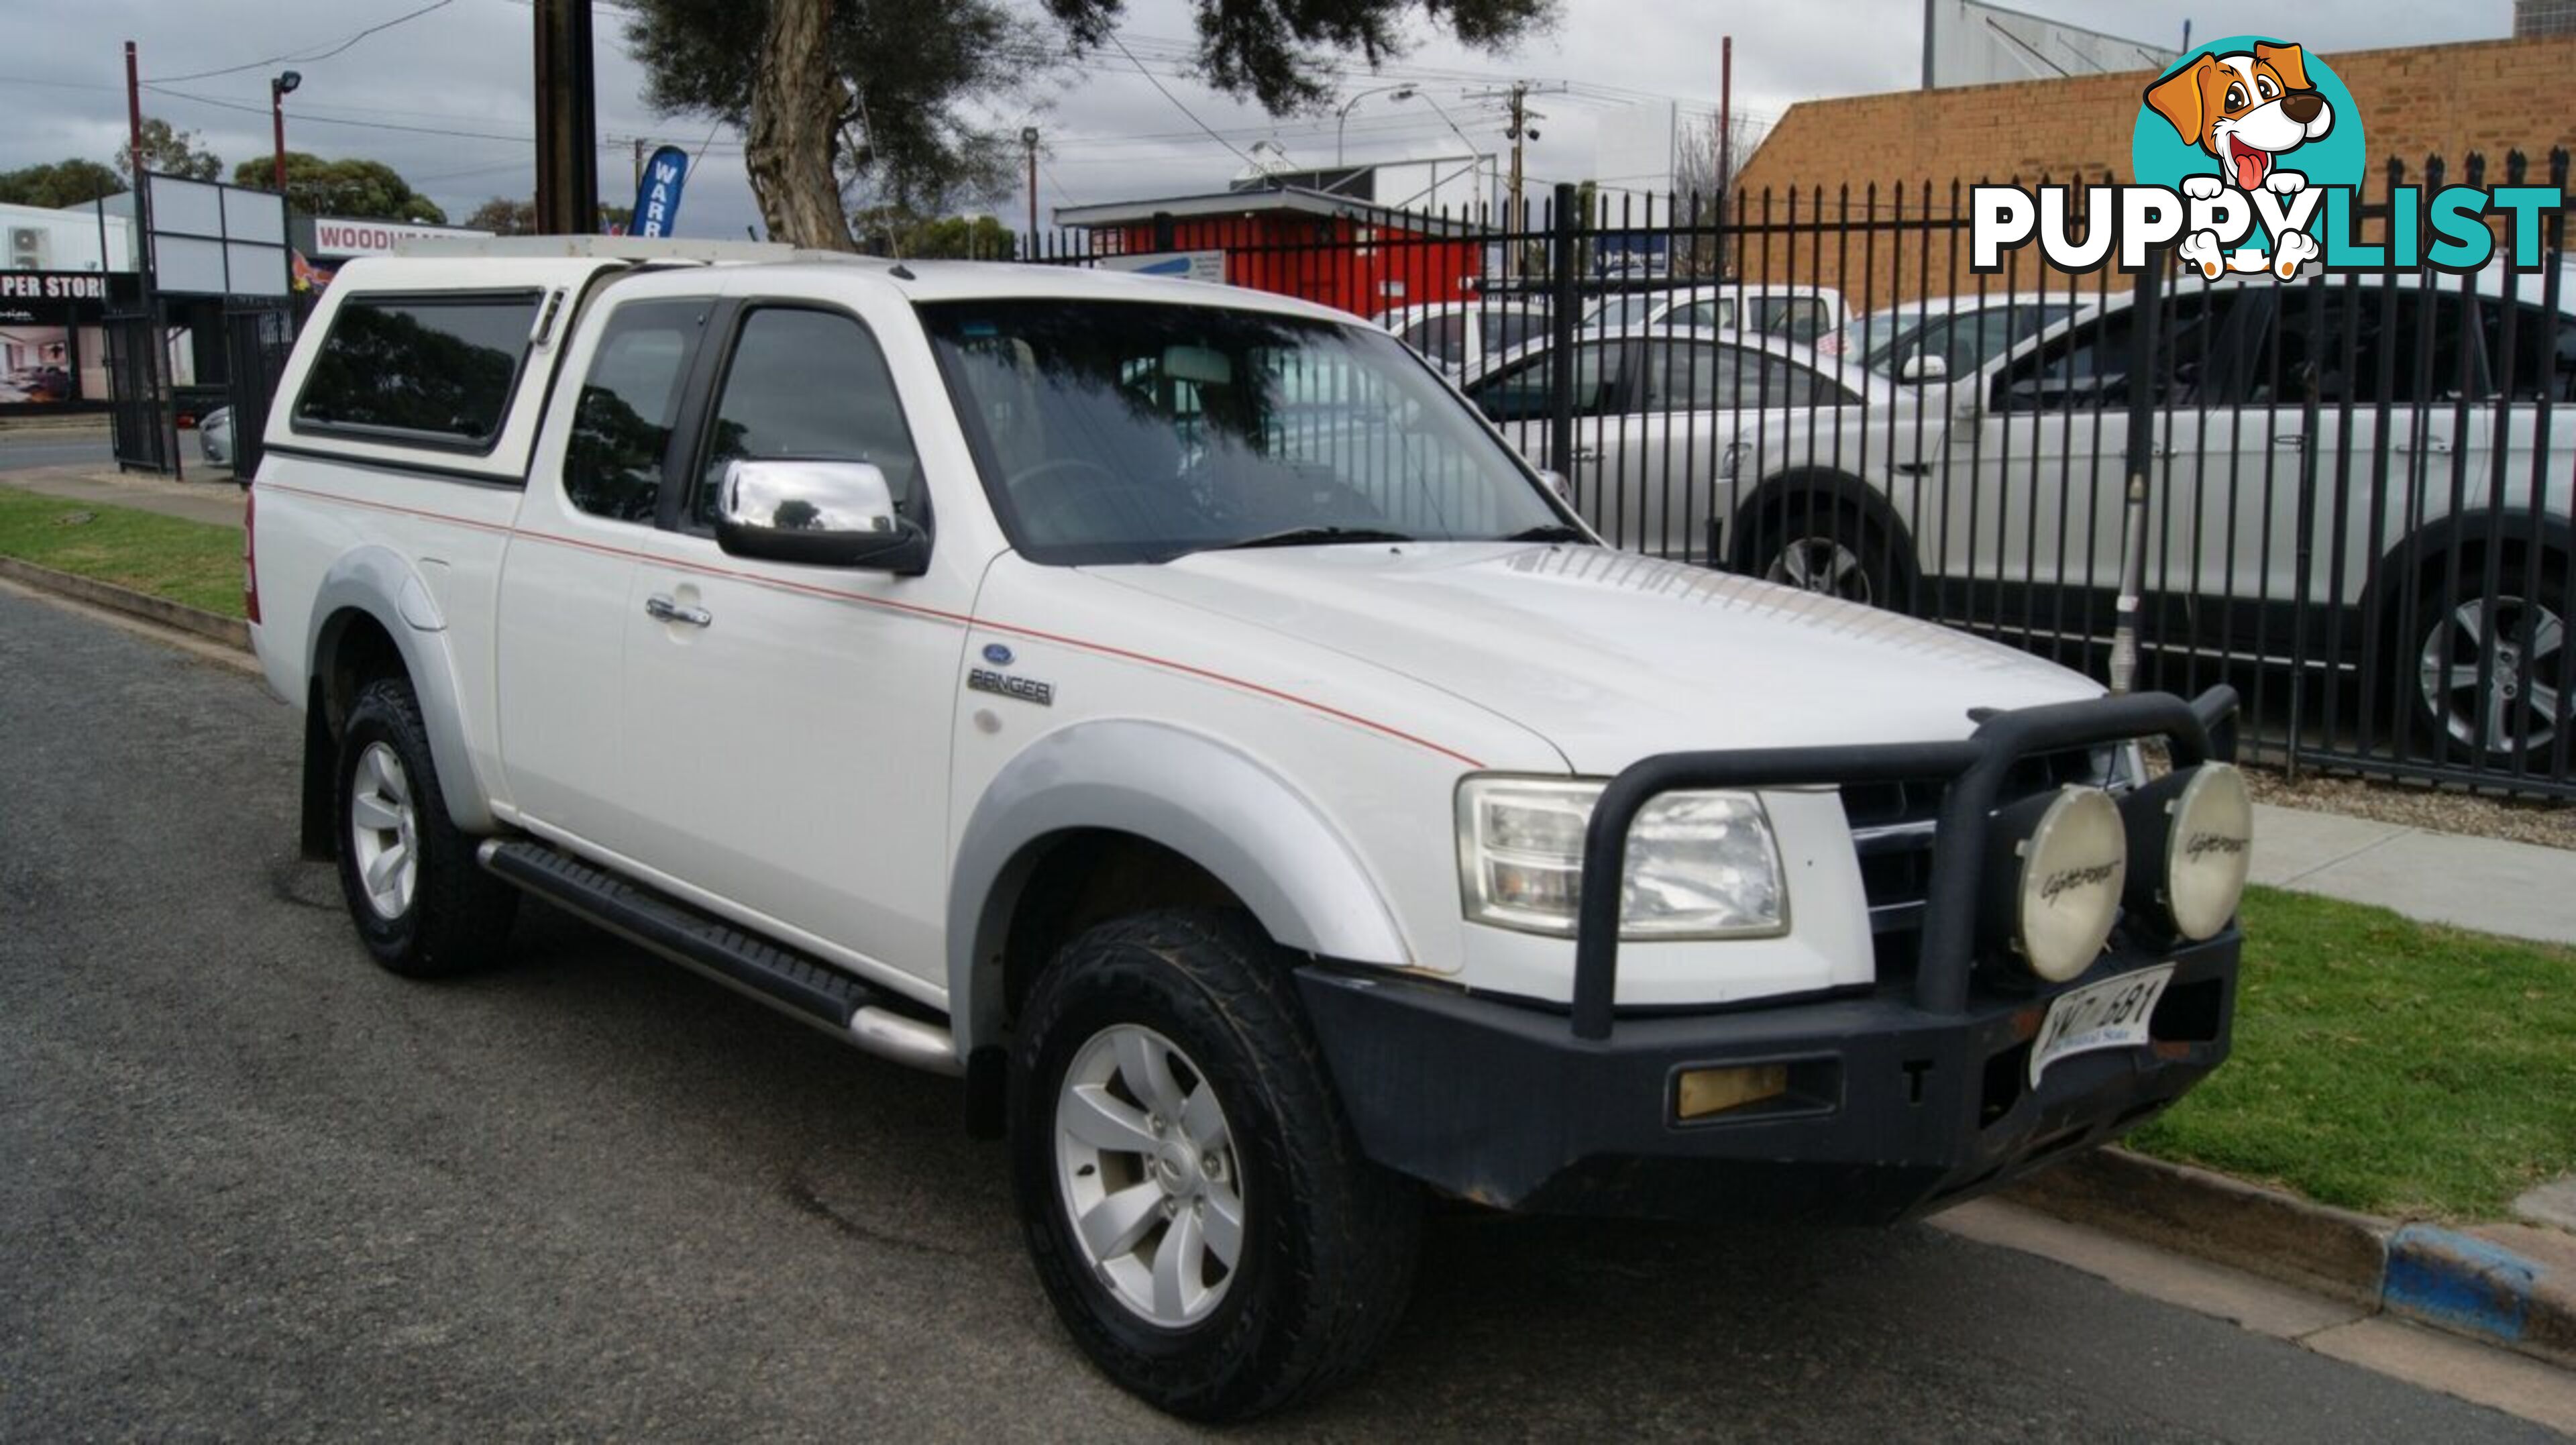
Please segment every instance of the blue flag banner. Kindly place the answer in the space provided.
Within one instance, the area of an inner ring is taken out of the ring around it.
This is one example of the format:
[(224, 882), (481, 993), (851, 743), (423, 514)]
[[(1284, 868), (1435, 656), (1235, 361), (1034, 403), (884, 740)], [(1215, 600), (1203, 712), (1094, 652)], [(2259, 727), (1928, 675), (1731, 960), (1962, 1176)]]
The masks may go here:
[(688, 166), (688, 153), (676, 146), (665, 145), (655, 150), (646, 160), (639, 185), (629, 232), (636, 237), (659, 238), (672, 235)]

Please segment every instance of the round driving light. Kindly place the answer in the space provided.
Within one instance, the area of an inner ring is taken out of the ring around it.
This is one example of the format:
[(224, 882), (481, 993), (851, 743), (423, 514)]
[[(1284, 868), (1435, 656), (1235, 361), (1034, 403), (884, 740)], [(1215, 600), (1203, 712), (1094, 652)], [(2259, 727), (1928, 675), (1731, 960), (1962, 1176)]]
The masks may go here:
[(2224, 762), (2209, 762), (2168, 775), (2134, 794), (2126, 809), (2130, 849), (2142, 865), (2130, 888), (2133, 905), (2160, 914), (2181, 939), (2197, 942), (2217, 935), (2235, 915), (2249, 873), (2253, 802), (2240, 770)]
[(2070, 786), (2004, 810), (1996, 820), (2009, 856), (2001, 861), (2003, 873), (2011, 880), (2003, 920), (2011, 949), (2038, 978), (2061, 983), (2081, 975), (2099, 956), (2116, 921), (2126, 881), (2127, 838), (2120, 810), (2097, 788)]

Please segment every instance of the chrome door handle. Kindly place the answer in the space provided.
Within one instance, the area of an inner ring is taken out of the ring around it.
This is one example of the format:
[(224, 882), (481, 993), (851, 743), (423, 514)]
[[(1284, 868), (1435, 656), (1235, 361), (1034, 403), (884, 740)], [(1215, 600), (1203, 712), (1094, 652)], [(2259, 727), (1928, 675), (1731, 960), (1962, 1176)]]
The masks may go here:
[(2420, 449), (2401, 437), (2395, 444), (2393, 449), (2400, 452), (2410, 452), (2420, 450), (2429, 454), (2448, 454), (2453, 450), (2449, 438), (2438, 436), (2427, 436)]
[(2301, 447), (2305, 445), (2306, 439), (2303, 433), (2286, 433), (2275, 435), (2272, 440), (2274, 445), (2281, 446)]
[(712, 624), (712, 614), (703, 608), (680, 606), (669, 596), (655, 595), (647, 599), (645, 610), (650, 617), (663, 622), (682, 624), (703, 628)]
[(1572, 455), (1574, 460), (1578, 462), (1596, 462), (1600, 460), (1601, 454), (1597, 448), (1577, 448)]

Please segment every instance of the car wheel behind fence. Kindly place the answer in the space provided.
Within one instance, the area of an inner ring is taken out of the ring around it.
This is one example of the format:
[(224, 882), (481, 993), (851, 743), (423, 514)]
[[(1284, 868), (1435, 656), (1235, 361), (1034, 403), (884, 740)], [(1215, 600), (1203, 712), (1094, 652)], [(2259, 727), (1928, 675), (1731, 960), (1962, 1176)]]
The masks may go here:
[(2484, 580), (2480, 559), (2472, 553), (2461, 561), (2455, 588), (2442, 567), (2428, 570), (2409, 644), (2401, 655), (2421, 737), (2433, 751), (2487, 767), (2510, 767), (2523, 756), (2534, 770), (2547, 770), (2559, 737), (2570, 724), (2570, 649), (2561, 601), (2567, 594), (2566, 562), (2554, 556), (2536, 568), (2516, 556), (2504, 563), (2494, 596), (2458, 596)]

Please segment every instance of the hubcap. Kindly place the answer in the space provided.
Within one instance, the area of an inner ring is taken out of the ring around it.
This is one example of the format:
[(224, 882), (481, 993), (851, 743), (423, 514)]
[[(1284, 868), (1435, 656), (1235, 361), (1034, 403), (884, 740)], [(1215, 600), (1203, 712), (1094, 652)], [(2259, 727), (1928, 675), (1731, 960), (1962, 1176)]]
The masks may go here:
[(402, 916), (412, 903), (418, 876), (417, 821), (406, 775), (398, 755), (384, 742), (370, 744), (359, 760), (351, 788), (350, 833), (352, 856), (372, 910), (388, 922)]
[(1871, 582), (1858, 554), (1837, 540), (1823, 537), (1797, 539), (1785, 545), (1768, 570), (1766, 579), (1812, 592), (1867, 604), (1873, 601)]
[(1200, 1321), (1221, 1301), (1234, 1278), (1245, 1232), (1242, 1191), (1229, 1128), (1212, 1086), (1191, 1060), (1166, 1038), (1147, 1027), (1120, 1024), (1100, 1031), (1079, 1049), (1061, 1085), (1055, 1119), (1059, 1188), (1075, 1240), (1095, 1276), (1122, 1306), (1154, 1326), (1178, 1328)]
[(2565, 718), (2565, 624), (2552, 609), (2519, 596), (2467, 601), (2430, 624), (2419, 651), (2420, 693), (2427, 708), (2457, 743), (2493, 754), (2511, 754), (2518, 746), (2536, 750), (2550, 745)]

